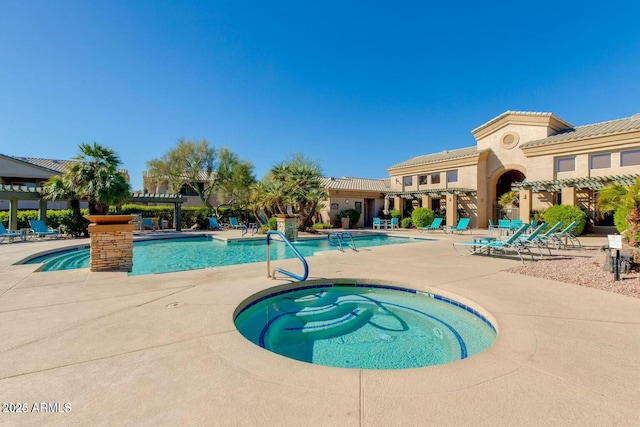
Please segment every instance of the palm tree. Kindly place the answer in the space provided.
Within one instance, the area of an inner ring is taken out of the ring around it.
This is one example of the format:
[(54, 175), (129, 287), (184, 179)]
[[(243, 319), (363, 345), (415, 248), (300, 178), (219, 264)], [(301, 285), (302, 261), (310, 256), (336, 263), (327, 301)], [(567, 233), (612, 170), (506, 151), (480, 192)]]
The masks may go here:
[(596, 206), (596, 210), (602, 215), (613, 212), (620, 209), (624, 209), (628, 211), (626, 218), (629, 226), (627, 237), (630, 246), (637, 246), (637, 235), (640, 230), (640, 177), (638, 177), (633, 185), (628, 186), (617, 184), (612, 184), (599, 191)]
[(130, 198), (130, 187), (123, 175), (116, 170), (120, 163), (120, 159), (112, 149), (101, 146), (94, 142), (92, 145), (84, 143), (80, 145), (80, 154), (73, 159), (77, 161), (71, 167), (70, 172), (78, 186), (78, 193), (88, 201), (90, 214), (106, 214), (110, 205), (120, 205)]
[(62, 218), (61, 223), (65, 228), (65, 233), (78, 237), (88, 235), (87, 226), (88, 222), (83, 218), (80, 207), (81, 196), (74, 176), (68, 168), (63, 174), (51, 177), (43, 186), (43, 196), (45, 200), (50, 200), (54, 201), (63, 200), (69, 201), (72, 214), (68, 217)]

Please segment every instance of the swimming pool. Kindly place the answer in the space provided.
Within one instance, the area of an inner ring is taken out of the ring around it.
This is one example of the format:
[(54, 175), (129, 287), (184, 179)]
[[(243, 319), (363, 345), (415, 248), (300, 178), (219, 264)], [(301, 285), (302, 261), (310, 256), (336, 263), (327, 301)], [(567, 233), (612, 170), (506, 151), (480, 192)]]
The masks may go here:
[(265, 349), (290, 358), (310, 363), (336, 367), (366, 369), (403, 369), (438, 365), (464, 359), (484, 350), (495, 341), (497, 334), (495, 327), (483, 314), (459, 302), (443, 296), (388, 285), (355, 283), (350, 285), (338, 284), (325, 284), (305, 286), (293, 289), (276, 290), (264, 296), (251, 298), (238, 308), (234, 321), (237, 329), (245, 338)]
[[(172, 272), (225, 266), (266, 261), (266, 239), (254, 240), (234, 240), (224, 241), (207, 236), (185, 238), (136, 241), (133, 247), (133, 268), (129, 275), (137, 275)], [(64, 251), (36, 257), (26, 262), (28, 264), (45, 263), (41, 271), (54, 271), (84, 268), (89, 268), (89, 247)], [(353, 235), (357, 248), (397, 244), (402, 244), (430, 240), (415, 238), (386, 236), (388, 235)], [(302, 240), (293, 243), (297, 250), (305, 257), (311, 256), (316, 252), (338, 249), (329, 244), (327, 238)], [(296, 256), (282, 241), (272, 240), (270, 260), (288, 259)]]

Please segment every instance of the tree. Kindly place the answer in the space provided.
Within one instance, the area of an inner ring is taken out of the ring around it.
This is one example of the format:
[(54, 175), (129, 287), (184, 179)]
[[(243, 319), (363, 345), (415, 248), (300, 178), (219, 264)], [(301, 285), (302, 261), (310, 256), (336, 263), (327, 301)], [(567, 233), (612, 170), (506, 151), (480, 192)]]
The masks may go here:
[(94, 142), (93, 145), (84, 143), (79, 146), (80, 154), (73, 159), (77, 161), (69, 169), (69, 179), (75, 183), (79, 195), (88, 201), (90, 214), (106, 214), (110, 205), (120, 205), (130, 199), (130, 187), (125, 178), (117, 169), (120, 164), (120, 159), (112, 149), (101, 146)]
[(50, 178), (43, 186), (43, 196), (45, 200), (53, 200), (51, 201), (64, 200), (69, 201), (71, 213), (68, 217), (63, 219), (61, 222), (65, 229), (65, 232), (76, 237), (85, 236), (88, 234), (87, 227), (88, 222), (83, 218), (80, 207), (80, 202), (81, 196), (77, 184), (74, 180), (74, 176), (68, 168), (62, 175), (57, 175)]
[(633, 246), (637, 246), (637, 235), (640, 230), (640, 176), (633, 185), (627, 186), (616, 184), (612, 184), (599, 191), (596, 204), (596, 209), (602, 216), (607, 213), (613, 212), (619, 209), (624, 209), (628, 211), (626, 217), (629, 227), (627, 234), (629, 245)]
[(292, 156), (290, 160), (275, 165), (263, 180), (262, 195), (263, 204), (270, 207), (273, 212), (283, 214), (294, 212), (300, 216), (299, 227), (302, 230), (313, 225), (313, 216), (322, 205), (322, 201), (327, 199), (328, 195), (321, 185), (321, 168), (314, 160), (305, 159), (302, 154)]
[(253, 166), (250, 162), (241, 160), (237, 155), (224, 147), (218, 150), (210, 146), (207, 140), (195, 141), (180, 139), (177, 146), (166, 153), (161, 157), (147, 162), (148, 171), (147, 180), (150, 185), (168, 185), (169, 191), (177, 193), (185, 186), (191, 189), (197, 194), (203, 205), (207, 207), (211, 213), (216, 211), (211, 202), (211, 197), (214, 193), (222, 205), (237, 204), (243, 206), (249, 200), (249, 187), (255, 180), (253, 173)]

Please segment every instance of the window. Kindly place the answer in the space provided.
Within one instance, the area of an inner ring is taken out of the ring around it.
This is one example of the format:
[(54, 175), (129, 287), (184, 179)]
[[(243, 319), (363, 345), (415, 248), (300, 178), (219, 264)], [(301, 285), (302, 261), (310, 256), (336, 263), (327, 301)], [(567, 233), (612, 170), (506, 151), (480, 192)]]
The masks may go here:
[(439, 184), (440, 182), (440, 173), (435, 173), (430, 175), (431, 177), (431, 184)]
[(628, 151), (624, 151), (620, 152), (620, 166), (624, 167), (627, 166), (633, 166), (640, 165), (640, 150), (630, 150)]
[(331, 203), (330, 209), (333, 210), (339, 210), (339, 204), (337, 203)]
[(428, 184), (428, 175), (421, 175), (417, 178), (419, 178), (419, 185), (424, 185)]
[(361, 213), (362, 213), (362, 202), (356, 202), (354, 203), (355, 207), (355, 211), (356, 210)]
[(566, 172), (575, 171), (575, 157), (566, 157), (564, 158), (558, 158), (557, 161), (557, 172)]
[(413, 181), (413, 177), (411, 176), (407, 176), (403, 177), (403, 185), (406, 186), (412, 186)]
[(590, 169), (606, 169), (611, 168), (611, 153), (604, 153), (602, 154), (595, 154), (591, 155), (590, 160)]
[(457, 182), (458, 180), (458, 171), (456, 170), (452, 171), (448, 171), (447, 174), (447, 181), (448, 183), (453, 182)]

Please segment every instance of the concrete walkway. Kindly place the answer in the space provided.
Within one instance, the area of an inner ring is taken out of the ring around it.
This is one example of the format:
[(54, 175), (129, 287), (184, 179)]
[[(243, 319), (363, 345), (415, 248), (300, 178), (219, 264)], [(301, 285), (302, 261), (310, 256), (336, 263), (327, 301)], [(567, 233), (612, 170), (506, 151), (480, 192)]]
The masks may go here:
[[(354, 253), (325, 252), (308, 259), (312, 279), (368, 279), (457, 296), (459, 300), (488, 311), (498, 325), (499, 337), (488, 350), (464, 360), (436, 367), (390, 371), (352, 370), (317, 366), (280, 357), (245, 340), (234, 328), (233, 313), (241, 302), (257, 292), (289, 281), (267, 279), (265, 263), (173, 273), (130, 277), (123, 273), (92, 273), (87, 270), (37, 273), (34, 265), (11, 265), (31, 253), (79, 243), (75, 241), (34, 241), (0, 244), (0, 393), (1, 402), (26, 404), (28, 413), (0, 413), (0, 425), (267, 425), (274, 426), (329, 425), (334, 426), (511, 425), (640, 425), (640, 300), (599, 290), (512, 274), (502, 271), (521, 262), (517, 259), (459, 255), (452, 250), (452, 239), (467, 240), (470, 236), (454, 237), (439, 232), (419, 235), (439, 238), (429, 242), (371, 248)], [(277, 261), (275, 265), (298, 273), (301, 269), (298, 260)], [(584, 239), (585, 244), (599, 246), (602, 239)]]

